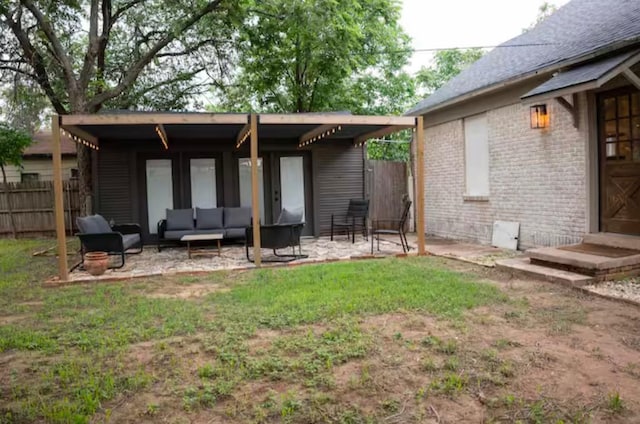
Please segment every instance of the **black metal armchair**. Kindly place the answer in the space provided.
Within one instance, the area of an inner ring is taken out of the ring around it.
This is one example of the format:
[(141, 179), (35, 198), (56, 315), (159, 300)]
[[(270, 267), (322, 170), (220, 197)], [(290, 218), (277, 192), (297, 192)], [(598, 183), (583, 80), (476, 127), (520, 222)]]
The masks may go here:
[(374, 241), (374, 237), (377, 241), (377, 250), (381, 250), (379, 248), (380, 235), (398, 235), (400, 239), (401, 244), (404, 254), (411, 250), (406, 237), (405, 228), (412, 202), (409, 199), (408, 195), (403, 196), (403, 197), (403, 206), (400, 219), (373, 220), (371, 224), (371, 252), (373, 255)]
[(351, 234), (352, 243), (355, 243), (355, 234), (357, 230), (362, 230), (364, 238), (367, 239), (368, 229), (368, 223), (367, 223), (369, 207), (369, 199), (350, 199), (346, 214), (341, 216), (332, 214), (331, 219), (331, 239), (333, 242), (334, 232), (342, 230), (346, 231), (347, 238)]
[[(140, 225), (136, 224), (125, 224), (110, 226), (103, 216), (99, 215), (91, 215), (93, 216), (79, 217), (75, 221), (80, 232), (75, 235), (80, 238), (81, 246), (82, 263), (84, 260), (84, 254), (88, 252), (99, 251), (107, 252), (109, 255), (120, 256), (121, 260), (119, 265), (109, 267), (114, 268), (120, 268), (124, 266), (125, 262), (125, 253), (136, 254), (143, 252), (142, 234)], [(136, 249), (132, 251), (128, 250)]]
[[(273, 249), (274, 258), (265, 258), (262, 262), (286, 262), (309, 257), (302, 253), (301, 243), (300, 239), (304, 224), (302, 220), (302, 212), (291, 212), (283, 209), (278, 219), (276, 224), (260, 226), (260, 240), (261, 248)], [(245, 248), (247, 260), (254, 263), (254, 259), (250, 255), (250, 247), (254, 247), (253, 227), (247, 227), (245, 237)], [(286, 248), (292, 248), (292, 254), (282, 254), (277, 250)]]

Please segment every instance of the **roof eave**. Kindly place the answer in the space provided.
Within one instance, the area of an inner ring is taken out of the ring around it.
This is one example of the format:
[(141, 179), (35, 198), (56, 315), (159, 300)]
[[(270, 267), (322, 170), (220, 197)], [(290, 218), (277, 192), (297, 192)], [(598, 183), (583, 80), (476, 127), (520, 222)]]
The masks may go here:
[(595, 50), (590, 53), (579, 56), (556, 63), (533, 71), (508, 80), (503, 81), (450, 99), (432, 106), (410, 111), (405, 115), (412, 116), (416, 116), (425, 115), (454, 105), (463, 101), (499, 90), (511, 85), (519, 83), (539, 75), (556, 71), (569, 66), (592, 59), (610, 52), (630, 46), (640, 41), (640, 36), (629, 39), (623, 40), (617, 43), (610, 44), (605, 47)]

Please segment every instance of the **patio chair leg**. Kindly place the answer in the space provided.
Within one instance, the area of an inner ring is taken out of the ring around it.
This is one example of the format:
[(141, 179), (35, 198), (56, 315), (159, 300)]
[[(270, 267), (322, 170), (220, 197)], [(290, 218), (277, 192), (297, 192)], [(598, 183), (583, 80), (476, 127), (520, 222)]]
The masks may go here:
[(371, 254), (373, 255), (374, 251), (373, 253), (374, 247), (374, 240), (375, 236), (372, 231), (371, 238)]
[(403, 253), (407, 253), (407, 248), (406, 248), (404, 239), (402, 233), (399, 233), (399, 237), (400, 237), (401, 244), (403, 251)]
[(111, 269), (118, 269), (122, 268), (125, 264), (125, 254), (123, 251), (120, 255), (121, 262), (119, 266), (114, 267)]
[(249, 254), (249, 248), (247, 243), (245, 243), (245, 249), (246, 257), (249, 262), (253, 262), (250, 257)]
[(406, 248), (407, 253), (410, 249), (410, 245), (409, 247), (408, 241), (404, 232), (401, 232), (401, 236), (404, 240), (404, 244), (406, 247)]

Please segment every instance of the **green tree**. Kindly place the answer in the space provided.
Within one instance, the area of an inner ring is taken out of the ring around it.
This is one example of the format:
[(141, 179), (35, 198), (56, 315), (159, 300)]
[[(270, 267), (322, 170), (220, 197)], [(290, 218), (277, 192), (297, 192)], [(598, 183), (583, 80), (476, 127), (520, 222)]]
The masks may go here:
[(416, 83), (420, 91), (423, 96), (429, 95), (441, 87), (447, 82), (480, 58), (485, 53), (480, 49), (475, 48), (473, 49), (460, 49), (442, 50), (437, 52), (434, 57), (434, 64), (429, 67), (422, 67), (416, 75)]
[(12, 84), (2, 91), (2, 98), (3, 102), (0, 111), (9, 126), (32, 135), (43, 126), (46, 116), (46, 112), (50, 109), (50, 104), (47, 98), (42, 92), (39, 86), (33, 81), (19, 74), (15, 74)]
[(396, 101), (389, 101), (387, 97), (397, 90), (402, 98), (407, 84), (412, 85), (410, 77), (402, 73), (402, 68), (407, 62), (409, 54), (409, 39), (399, 26), (400, 8), (396, 0), (257, 0), (250, 7), (239, 34), (238, 67), (230, 85), (215, 89), (221, 100), (212, 107), (216, 109), (241, 109), (265, 112), (305, 112), (347, 110), (354, 112), (371, 111), (386, 111), (388, 105), (398, 109), (401, 105)]
[(22, 164), (22, 155), (24, 150), (31, 142), (31, 138), (25, 133), (10, 127), (4, 123), (0, 123), (0, 169), (2, 173), (3, 181), (6, 196), (12, 234), (15, 239), (16, 235), (16, 227), (12, 209), (11, 194), (10, 188), (7, 180), (5, 166), (12, 165), (20, 168)]
[(527, 28), (522, 29), (524, 33), (532, 29), (537, 25), (543, 21), (557, 10), (557, 6), (546, 1), (540, 5), (538, 9), (538, 14), (535, 21)]
[[(3, 54), (0, 64), (0, 80), (6, 83), (19, 74), (37, 83), (57, 114), (80, 113), (95, 113), (104, 107), (150, 108), (183, 109), (195, 94), (208, 88), (207, 78), (225, 79), (227, 58), (232, 50), (239, 10), (243, 0), (61, 0), (2, 0), (0, 4), (0, 48)], [(83, 210), (88, 211), (86, 200), (91, 190), (91, 158), (89, 149), (79, 145), (78, 154), (81, 197), (84, 201)]]

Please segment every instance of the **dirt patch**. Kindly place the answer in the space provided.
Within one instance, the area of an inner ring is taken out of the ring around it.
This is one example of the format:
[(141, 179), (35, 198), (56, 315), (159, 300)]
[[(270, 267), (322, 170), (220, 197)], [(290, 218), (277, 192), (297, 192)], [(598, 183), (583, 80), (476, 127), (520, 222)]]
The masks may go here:
[(201, 284), (177, 285), (164, 285), (146, 293), (146, 296), (153, 298), (172, 298), (179, 299), (200, 298), (212, 293), (222, 293), (230, 291), (229, 287), (213, 283), (205, 283)]
[[(640, 308), (583, 295), (560, 286), (518, 278), (505, 273), (468, 264), (438, 259), (437, 263), (496, 285), (508, 295), (508, 301), (467, 311), (462, 318), (442, 319), (425, 313), (402, 312), (354, 318), (342, 332), (342, 322), (330, 321), (280, 330), (258, 329), (254, 334), (223, 332), (218, 325), (192, 335), (133, 344), (124, 355), (124, 366), (133, 372), (141, 368), (152, 377), (148, 385), (104, 402), (94, 421), (131, 422), (297, 422), (384, 422), (389, 423), (526, 422), (640, 422)], [(228, 289), (222, 281), (210, 283), (198, 278), (187, 281), (162, 280), (162, 284), (148, 283), (136, 289), (151, 296), (197, 298)], [(0, 353), (0, 396), (9, 396), (9, 377), (13, 372), (27, 380), (42, 359), (24, 352)], [(363, 353), (331, 362), (353, 344), (340, 343), (340, 338), (349, 336), (353, 325), (366, 341)], [(323, 345), (321, 335), (328, 331), (338, 343)], [(310, 365), (309, 357), (324, 359)]]
[(14, 315), (0, 316), (0, 325), (8, 325), (16, 323), (26, 319), (30, 318), (30, 315), (24, 314), (17, 314), (19, 315)]

